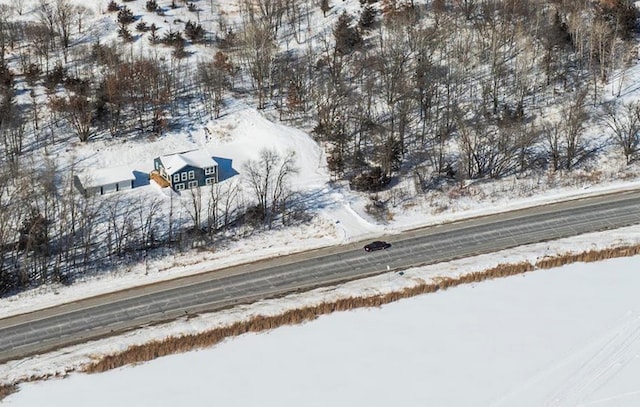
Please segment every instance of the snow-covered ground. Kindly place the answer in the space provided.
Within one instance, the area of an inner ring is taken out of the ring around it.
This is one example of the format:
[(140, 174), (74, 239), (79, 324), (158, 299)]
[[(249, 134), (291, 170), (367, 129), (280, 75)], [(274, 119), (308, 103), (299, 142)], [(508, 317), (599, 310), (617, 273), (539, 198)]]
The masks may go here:
[[(163, 153), (201, 148), (226, 161), (224, 170), (233, 173), (221, 185), (238, 181), (242, 174), (236, 174), (245, 162), (256, 158), (262, 148), (270, 148), (280, 152), (295, 151), (299, 171), (292, 179), (293, 187), (301, 193), (313, 218), (309, 223), (289, 228), (266, 231), (246, 237), (223, 240), (212, 250), (175, 253), (128, 264), (120, 270), (108, 274), (81, 276), (70, 286), (48, 285), (0, 299), (0, 318), (118, 290), (270, 257), (377, 237), (384, 234), (395, 234), (408, 229), (537, 205), (573, 198), (639, 188), (640, 182), (632, 173), (626, 180), (616, 180), (618, 171), (632, 171), (633, 167), (603, 168), (607, 173), (598, 184), (582, 181), (577, 174), (567, 174), (554, 180), (511, 178), (471, 184), (454, 194), (416, 195), (410, 190), (405, 197), (401, 191), (412, 188), (410, 179), (391, 190), (379, 193), (378, 198), (391, 201), (390, 210), (393, 219), (381, 223), (370, 216), (365, 209), (370, 197), (355, 193), (344, 184), (330, 182), (323, 153), (320, 148), (307, 133), (284, 124), (270, 121), (261, 112), (239, 101), (229, 101), (230, 110), (227, 115), (196, 130), (188, 130), (166, 135), (163, 139), (144, 143), (102, 143), (100, 156), (94, 156), (93, 146), (81, 145), (75, 151), (80, 162), (92, 162), (97, 159), (103, 160), (101, 167), (128, 165), (135, 171), (147, 173), (152, 169), (154, 157)], [(176, 212), (187, 211), (191, 197), (187, 194), (180, 196), (151, 184), (117, 194), (124, 200), (142, 199), (147, 200), (160, 199), (166, 207), (172, 199)]]
[[(409, 175), (402, 177), (392, 189), (377, 194), (377, 199), (388, 202), (389, 215), (386, 221), (375, 220), (365, 209), (371, 197), (350, 191), (346, 184), (331, 182), (322, 148), (304, 131), (278, 121), (272, 111), (257, 111), (249, 101), (229, 96), (225, 100), (221, 119), (210, 120), (192, 105), (192, 115), (174, 119), (180, 124), (160, 137), (126, 141), (101, 137), (88, 143), (70, 141), (51, 154), (63, 168), (74, 162), (79, 172), (93, 167), (108, 168), (126, 165), (141, 174), (151, 171), (154, 157), (164, 154), (198, 148), (221, 160), (227, 173), (222, 185), (236, 182), (242, 186), (242, 164), (257, 157), (262, 148), (270, 148), (282, 152), (295, 151), (300, 172), (292, 179), (292, 186), (302, 197), (313, 219), (307, 224), (292, 228), (259, 233), (250, 237), (223, 239), (211, 250), (151, 257), (145, 262), (128, 264), (119, 271), (77, 277), (71, 287), (51, 285), (41, 287), (0, 300), (0, 318), (106, 292), (272, 256), (278, 256), (309, 249), (363, 240), (408, 229), (457, 219), (524, 207), (589, 194), (639, 187), (640, 183), (637, 172), (638, 164), (627, 166), (614, 153), (611, 160), (599, 163), (597, 173), (582, 172), (543, 174), (529, 178), (510, 177), (489, 182), (478, 180), (463, 187), (454, 186), (449, 190), (425, 194), (415, 191), (414, 181)], [(190, 196), (177, 196), (152, 184), (117, 194), (120, 199), (145, 201), (160, 200), (165, 210), (172, 198), (177, 218), (189, 219)], [(113, 13), (105, 14), (107, 1), (86, 3), (93, 12), (86, 39), (77, 41), (93, 41), (99, 38), (105, 43), (117, 40)], [(618, 94), (627, 101), (638, 97), (640, 66), (636, 64), (629, 69), (612, 76), (611, 84), (604, 88), (602, 97), (613, 98)], [(236, 0), (199, 2), (199, 7), (213, 12), (202, 12), (202, 23), (208, 31), (215, 32), (222, 10), (231, 23), (239, 18)], [(358, 1), (333, 3), (327, 18), (322, 17), (319, 8), (314, 7), (310, 36), (331, 28), (336, 19), (345, 10), (353, 14), (361, 8)], [(148, 23), (154, 23), (167, 29), (169, 21), (185, 21), (194, 16), (185, 6), (172, 10), (167, 17), (144, 12), (145, 2), (128, 2), (128, 6)], [(146, 54), (148, 41), (137, 41), (131, 48), (132, 53)], [(200, 45), (191, 45), (190, 51), (210, 54), (212, 50)], [(26, 11), (33, 10), (37, 1), (25, 0)], [(35, 19), (35, 15), (25, 12), (19, 19)], [(19, 94), (27, 104), (29, 91)], [(161, 47), (154, 52), (170, 53), (170, 49)], [(0, 0), (0, 4), (10, 4), (9, 0)], [(85, 4), (80, 0), (73, 0), (77, 4)]]
[(284, 327), (266, 333), (242, 335), (210, 349), (166, 357), (134, 367), (126, 367), (98, 375), (73, 374), (67, 379), (22, 385), (20, 391), (3, 401), (8, 406), (111, 406), (115, 405), (196, 406), (224, 405), (229, 406), (351, 406), (356, 405), (379, 406), (533, 406), (636, 406), (640, 404), (640, 305), (637, 288), (640, 284), (640, 258), (634, 257), (589, 264), (579, 264), (466, 286), (402, 301), (381, 307), (333, 314), (300, 326)]
[[(62, 405), (84, 402), (127, 405), (146, 404), (180, 405), (216, 402), (222, 405), (400, 405), (475, 406), (578, 405), (580, 400), (597, 405), (638, 405), (638, 395), (625, 387), (629, 372), (639, 374), (637, 362), (630, 364), (604, 386), (590, 394), (580, 386), (593, 389), (625, 362), (613, 352), (620, 347), (637, 354), (638, 307), (622, 295), (639, 282), (612, 262), (603, 263), (614, 270), (608, 274), (571, 267), (559, 272), (541, 272), (405, 301), (379, 309), (328, 316), (302, 327), (284, 328), (268, 334), (244, 336), (210, 350), (166, 358), (149, 364), (91, 377), (75, 374), (71, 380), (24, 386), (22, 391), (5, 402), (12, 405)], [(376, 221), (365, 210), (369, 197), (351, 192), (344, 183), (331, 183), (322, 150), (306, 132), (277, 121), (242, 100), (227, 99), (222, 118), (214, 121), (198, 116), (180, 122), (184, 125), (158, 139), (124, 143), (107, 139), (69, 145), (72, 155), (61, 151), (57, 158), (63, 166), (72, 158), (80, 167), (129, 165), (141, 174), (151, 170), (154, 156), (201, 147), (224, 162), (230, 175), (224, 182), (239, 182), (242, 163), (255, 158), (262, 147), (295, 151), (300, 172), (291, 180), (315, 218), (308, 224), (225, 241), (212, 251), (175, 254), (128, 266), (107, 276), (92, 275), (69, 286), (45, 286), (0, 300), (0, 318), (119, 289), (245, 262), (319, 247), (347, 243), (416, 227), (593, 194), (640, 187), (636, 165), (628, 166), (617, 159), (600, 161), (597, 177), (593, 173), (545, 174), (533, 179), (510, 178), (489, 182), (480, 181), (440, 193), (417, 194), (409, 177), (377, 197), (388, 201), (391, 217), (385, 222)], [(203, 331), (259, 314), (276, 314), (284, 310), (343, 297), (392, 291), (439, 276), (454, 276), (507, 262), (532, 261), (547, 255), (627, 244), (640, 244), (640, 226), (509, 250), (504, 252), (387, 275), (199, 317), (0, 365), (0, 383), (77, 369), (97, 355), (108, 354), (148, 340)], [(640, 64), (613, 77), (602, 96), (637, 100)], [(122, 199), (169, 199), (169, 195), (152, 184), (121, 193)], [(93, 32), (100, 33), (113, 24), (113, 16), (100, 15), (107, 2), (98, 2)], [(337, 2), (330, 14), (359, 7), (357, 2)], [(181, 367), (199, 365), (198, 374), (180, 374)], [(328, 18), (313, 30), (331, 29)], [(595, 290), (618, 282), (621, 289)], [(567, 292), (564, 299), (553, 297), (556, 289)], [(189, 196), (173, 197), (188, 207)], [(55, 398), (67, 393), (74, 401)], [(217, 22), (208, 20), (203, 23), (213, 28)], [(605, 295), (616, 292), (607, 302)], [(308, 343), (315, 336), (320, 342)]]

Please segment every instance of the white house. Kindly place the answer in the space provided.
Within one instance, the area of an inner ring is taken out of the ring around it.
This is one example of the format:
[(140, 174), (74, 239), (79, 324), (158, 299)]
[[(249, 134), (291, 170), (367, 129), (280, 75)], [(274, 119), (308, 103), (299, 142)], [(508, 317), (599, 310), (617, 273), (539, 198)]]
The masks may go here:
[(100, 195), (134, 188), (135, 177), (130, 167), (125, 166), (111, 168), (93, 169), (87, 171), (79, 176), (75, 176), (74, 183), (77, 189), (86, 196), (99, 194)]

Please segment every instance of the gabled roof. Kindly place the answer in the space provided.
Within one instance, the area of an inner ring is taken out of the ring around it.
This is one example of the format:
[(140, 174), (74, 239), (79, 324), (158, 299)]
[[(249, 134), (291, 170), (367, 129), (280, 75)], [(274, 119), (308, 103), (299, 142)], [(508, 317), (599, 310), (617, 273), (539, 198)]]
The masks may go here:
[(190, 151), (161, 156), (159, 158), (168, 174), (173, 174), (188, 165), (190, 166), (199, 168), (216, 167), (218, 164), (208, 153), (203, 150), (192, 150)]
[(133, 172), (129, 166), (120, 166), (111, 168), (91, 169), (82, 173), (80, 178), (84, 181), (84, 187), (87, 188), (104, 186), (105, 185), (119, 183), (127, 181), (134, 181), (135, 179)]

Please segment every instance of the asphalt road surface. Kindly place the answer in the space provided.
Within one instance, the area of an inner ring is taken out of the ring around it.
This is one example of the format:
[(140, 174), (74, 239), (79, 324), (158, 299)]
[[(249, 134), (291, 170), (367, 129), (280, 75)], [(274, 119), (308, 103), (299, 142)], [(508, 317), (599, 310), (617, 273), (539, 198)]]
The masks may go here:
[(190, 314), (217, 310), (238, 304), (381, 273), (389, 269), (399, 269), (441, 262), (528, 244), (572, 236), (588, 232), (605, 230), (640, 224), (640, 192), (633, 191), (577, 200), (488, 216), (405, 232), (397, 235), (379, 238), (388, 241), (394, 246), (386, 250), (368, 253), (361, 248), (366, 242), (333, 247), (241, 265), (197, 275), (122, 291), (0, 320), (0, 362), (18, 358), (160, 322), (172, 320)]

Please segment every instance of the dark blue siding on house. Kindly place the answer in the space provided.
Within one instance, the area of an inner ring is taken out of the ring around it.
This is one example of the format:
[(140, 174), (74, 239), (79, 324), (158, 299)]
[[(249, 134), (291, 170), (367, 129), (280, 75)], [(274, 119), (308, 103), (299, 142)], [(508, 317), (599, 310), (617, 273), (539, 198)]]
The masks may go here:
[(162, 161), (162, 157), (156, 157), (154, 160), (154, 167), (164, 178), (168, 180), (173, 189), (179, 191), (212, 184), (218, 182), (218, 169), (214, 160), (212, 167), (207, 167), (213, 169), (211, 173), (207, 174), (204, 168), (197, 167), (192, 165), (187, 165), (172, 173), (167, 170)]

